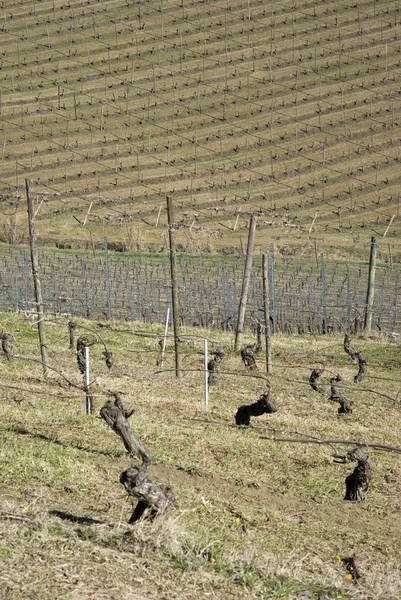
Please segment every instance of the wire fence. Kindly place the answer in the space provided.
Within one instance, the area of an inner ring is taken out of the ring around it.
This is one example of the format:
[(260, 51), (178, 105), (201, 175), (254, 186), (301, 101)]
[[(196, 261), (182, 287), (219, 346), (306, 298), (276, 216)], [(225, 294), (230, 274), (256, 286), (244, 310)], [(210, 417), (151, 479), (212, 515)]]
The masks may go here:
[[(141, 254), (110, 252), (105, 238), (104, 253), (72, 252), (61, 248), (53, 252), (41, 248), (39, 256), (45, 313), (97, 319), (136, 321), (165, 324), (167, 309), (171, 304), (171, 290), (169, 258), (167, 253), (153, 254)], [(349, 331), (354, 334), (362, 330), (365, 311), (369, 264), (325, 261), (323, 254), (310, 259), (276, 256), (272, 244), (268, 254), (269, 260), (270, 328), (272, 333), (300, 334), (305, 333), (314, 334)], [(235, 327), (244, 265), (244, 257), (214, 257), (199, 255), (178, 254), (178, 278), (181, 324), (187, 326), (199, 326), (225, 331), (233, 331)], [(0, 310), (31, 313), (35, 306), (30, 254), (28, 249), (10, 246), (0, 250)], [(377, 266), (372, 326), (373, 331), (384, 333), (399, 333), (401, 324), (398, 306), (401, 267), (382, 264)], [(255, 330), (258, 322), (263, 322), (263, 289), (261, 257), (256, 255), (251, 278), (247, 309), (246, 326), (248, 331)]]
[[(232, 363), (237, 354), (229, 350), (225, 359), (231, 359), (230, 364), (218, 370), (218, 378), (235, 387), (242, 378), (248, 379), (246, 387), (248, 393), (250, 380), (254, 381), (256, 391), (264, 390), (266, 385), (276, 393), (282, 392), (298, 396), (314, 393), (310, 389), (317, 391), (311, 383), (310, 372), (317, 363), (324, 366), (324, 380), (319, 383), (321, 396), (329, 400), (338, 400), (333, 395), (331, 376), (353, 363), (343, 343), (339, 340), (311, 351), (289, 354), (284, 362), (276, 357), (273, 374), (268, 375), (263, 372), (263, 352), (259, 359), (258, 367), (255, 372), (245, 368), (240, 362)], [(116, 364), (111, 367), (110, 376), (120, 375), (137, 380), (143, 378), (147, 380), (174, 377), (175, 368), (159, 368), (157, 359), (160, 351), (159, 338), (152, 332), (116, 329), (109, 325), (101, 327), (102, 337), (98, 333), (99, 327), (78, 325), (78, 334), (81, 328), (92, 333), (93, 339), (98, 338), (106, 349), (108, 341), (119, 339), (119, 348), (116, 354)], [(80, 384), (76, 382), (77, 364), (72, 355), (70, 364), (65, 363), (61, 371), (58, 362), (56, 367), (50, 367), (54, 375), (60, 377), (60, 392), (54, 393), (54, 384), (36, 389), (18, 385), (10, 385), (10, 381), (0, 381), (0, 388), (64, 400), (68, 399), (82, 401), (84, 393), (91, 399), (112, 398), (115, 392), (103, 389), (93, 393), (92, 385), (96, 384), (97, 375), (105, 371), (103, 356), (97, 350), (89, 360), (89, 350), (85, 362), (85, 368), (91, 375), (92, 382)], [(401, 382), (400, 378), (381, 376), (389, 372), (394, 373), (393, 358), (397, 358), (397, 373), (399, 369), (398, 352), (393, 344), (394, 352), (387, 355), (385, 360), (376, 360), (383, 355), (378, 352), (376, 359), (368, 361), (368, 373), (363, 376), (373, 382), (373, 387), (352, 383), (349, 376), (343, 381), (335, 377), (336, 387), (352, 397), (357, 396), (359, 404), (372, 401), (383, 402), (397, 410), (401, 407), (399, 386)], [(366, 445), (379, 451), (401, 454), (400, 448), (369, 441), (328, 439), (304, 432), (253, 425), (253, 429), (260, 429), (271, 435), (260, 438), (280, 442), (325, 444), (333, 447), (337, 445)], [(183, 336), (183, 341), (192, 345), (192, 349), (187, 354), (192, 358), (183, 370), (184, 378), (179, 380), (183, 386), (188, 377), (193, 388), (194, 381), (207, 389), (209, 372), (206, 360), (202, 362), (202, 336)], [(126, 370), (131, 361), (126, 359), (128, 351), (141, 353), (145, 351), (154, 354), (154, 361), (138, 362), (132, 371)], [(67, 344), (68, 325), (58, 320), (54, 324), (59, 326), (55, 337), (59, 340), (55, 345), (59, 353), (63, 344)], [(223, 421), (186, 417), (185, 420), (224, 427), (241, 427), (240, 425)], [(125, 347), (129, 338), (121, 337), (128, 336), (148, 338), (149, 347), (144, 349), (140, 340), (138, 348)], [(43, 364), (40, 359), (32, 356), (12, 355), (11, 361)], [(211, 345), (227, 346), (227, 336), (219, 340), (217, 334)], [(383, 389), (383, 381), (394, 382)], [(28, 398), (18, 397), (19, 403)], [(376, 355), (374, 345), (369, 348)], [(288, 437), (275, 437), (283, 433)], [(297, 370), (291, 377), (291, 370)], [(34, 400), (27, 400), (31, 403), (35, 406)], [(381, 372), (377, 375), (377, 366)], [(62, 392), (68, 389), (68, 395)]]

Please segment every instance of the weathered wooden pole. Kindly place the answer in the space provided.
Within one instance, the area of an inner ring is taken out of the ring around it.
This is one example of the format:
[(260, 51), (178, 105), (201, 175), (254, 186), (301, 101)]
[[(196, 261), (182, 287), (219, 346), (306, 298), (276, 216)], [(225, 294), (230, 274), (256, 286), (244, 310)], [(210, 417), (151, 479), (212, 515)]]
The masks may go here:
[(89, 415), (93, 414), (93, 406), (92, 397), (90, 393), (90, 364), (89, 347), (87, 344), (85, 347), (85, 383), (86, 405), (86, 414)]
[(370, 260), (369, 265), (368, 284), (366, 302), (366, 306), (364, 322), (364, 332), (370, 332), (371, 330), (373, 310), (373, 305), (375, 286), (375, 273), (376, 267), (377, 245), (377, 241), (375, 237), (371, 237), (371, 241)]
[(327, 334), (328, 330), (327, 323), (327, 306), (326, 283), (326, 274), (325, 267), (324, 254), (322, 253), (320, 254), (321, 266), (322, 292), (322, 301), (323, 315), (322, 330), (323, 334)]
[(237, 323), (234, 346), (234, 351), (237, 351), (240, 344), (244, 327), (245, 315), (252, 265), (252, 260), (257, 219), (256, 215), (252, 215), (250, 221), (246, 256), (246, 260), (243, 278), (240, 302), (239, 306)]
[(29, 179), (25, 179), (27, 202), (29, 232), (31, 256), (32, 273), (34, 284), (35, 297), (38, 321), (38, 330), (40, 347), (44, 376), (48, 377), (48, 369), (49, 363), (45, 329), (43, 303), (41, 285), (39, 274), (39, 264), (38, 251), (34, 212)]
[(272, 371), (271, 341), (270, 340), (270, 319), (269, 296), (268, 267), (267, 262), (267, 258), (264, 253), (262, 256), (262, 266), (263, 288), (264, 311), (265, 325), (265, 335), (266, 357), (266, 369), (267, 373), (271, 373)]
[(107, 294), (107, 317), (110, 321), (112, 317), (111, 308), (111, 300), (110, 283), (109, 268), (108, 247), (108, 243), (106, 235), (104, 238), (104, 243), (105, 277), (105, 283)]
[(179, 324), (180, 320), (178, 293), (177, 268), (176, 259), (176, 249), (174, 231), (174, 219), (173, 206), (171, 197), (167, 197), (167, 208), (168, 224), (169, 238), (170, 260), (171, 283), (172, 291), (172, 310), (174, 335), (175, 357), (175, 366), (176, 374), (177, 378), (182, 376), (181, 365), (180, 346), (180, 328)]
[(276, 313), (275, 290), (275, 258), (274, 245), (272, 242), (270, 245), (270, 266), (271, 276), (269, 288), (269, 296), (270, 294), (272, 313), (271, 311), (272, 323), (272, 333), (275, 334), (277, 333), (277, 320)]
[(208, 404), (209, 392), (208, 385), (208, 378), (209, 374), (208, 369), (208, 340), (206, 337), (204, 340), (204, 403), (207, 408)]

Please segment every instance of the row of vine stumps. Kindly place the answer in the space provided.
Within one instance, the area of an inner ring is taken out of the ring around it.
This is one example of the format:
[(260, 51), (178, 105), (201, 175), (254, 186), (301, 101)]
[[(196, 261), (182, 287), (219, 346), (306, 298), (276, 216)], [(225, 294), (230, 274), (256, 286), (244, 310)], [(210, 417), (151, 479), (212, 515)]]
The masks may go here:
[[(121, 438), (127, 451), (132, 455), (137, 451), (142, 459), (141, 467), (132, 467), (122, 474), (120, 480), (130, 495), (138, 499), (138, 504), (129, 522), (131, 523), (143, 516), (148, 507), (147, 516), (151, 518), (159, 514), (169, 514), (174, 506), (175, 498), (172, 488), (154, 486), (148, 480), (148, 471), (152, 461), (145, 449), (140, 445), (128, 423), (128, 419), (135, 411), (128, 411), (124, 408), (119, 392), (110, 392), (115, 398), (114, 405), (111, 400), (101, 409), (100, 414), (107, 423)], [(347, 476), (345, 481), (346, 487), (345, 500), (356, 501), (365, 499), (372, 475), (371, 460), (367, 447), (362, 445), (342, 456), (334, 455), (335, 462), (348, 463), (357, 461), (357, 465), (352, 473)], [(240, 406), (235, 415), (235, 424), (240, 427), (249, 427), (251, 418), (277, 412), (279, 407), (273, 397), (271, 383), (267, 379), (265, 389), (257, 401), (249, 405)], [(338, 414), (343, 415), (353, 412), (352, 403), (343, 393), (339, 384), (342, 380), (339, 374), (330, 379), (330, 401), (339, 403)], [(258, 327), (256, 343), (245, 346), (239, 352), (245, 368), (252, 372), (257, 370), (255, 355), (262, 351), (261, 336), (261, 329)], [(345, 334), (344, 349), (351, 359), (358, 362), (358, 371), (354, 378), (354, 383), (359, 383), (365, 374), (367, 363), (362, 354), (352, 348), (349, 334)], [(224, 359), (224, 351), (217, 348), (208, 363), (208, 385), (218, 384), (218, 370)], [(85, 373), (85, 355), (83, 351), (85, 345), (91, 345), (91, 340), (79, 336), (77, 343), (77, 357), (78, 367), (81, 373)], [(324, 368), (314, 368), (310, 376), (310, 385), (314, 390), (326, 396), (321, 380)], [(105, 349), (103, 353), (107, 367), (111, 368), (113, 361), (112, 354), (104, 344)], [(75, 322), (69, 321), (70, 341), (75, 327)]]
[[(130, 525), (141, 519), (153, 519), (157, 516), (166, 518), (176, 506), (175, 494), (172, 488), (166, 485), (154, 485), (149, 478), (151, 459), (150, 455), (137, 439), (129, 421), (134, 411), (126, 408), (118, 391), (108, 390), (103, 393), (110, 397), (100, 410), (100, 416), (119, 437), (130, 456), (139, 456), (141, 462), (130, 467), (120, 474), (120, 482), (131, 497), (137, 501), (135, 508), (129, 520)], [(345, 464), (356, 462), (356, 468), (345, 478), (345, 501), (365, 501), (372, 476), (372, 466), (368, 446), (362, 443), (344, 455), (333, 455), (334, 462)], [(113, 369), (114, 359), (103, 338), (97, 331), (71, 321), (68, 323), (69, 339), (69, 348), (76, 351), (77, 368), (84, 378), (83, 391), (90, 393), (84, 379), (87, 367), (85, 349), (100, 340), (104, 347), (102, 354), (108, 369)], [(339, 404), (338, 415), (343, 418), (354, 410), (352, 402), (342, 392), (342, 377), (337, 374), (330, 378), (330, 384), (323, 382), (325, 367), (314, 367), (310, 373), (309, 386), (328, 400)], [(251, 404), (240, 406), (235, 415), (235, 426), (241, 428), (251, 428), (251, 418), (276, 412), (280, 409), (274, 398), (271, 382), (265, 377), (265, 388), (259, 398)], [(256, 343), (244, 346), (239, 353), (245, 369), (251, 374), (258, 372), (255, 356), (262, 351), (259, 329)], [(360, 383), (366, 373), (367, 363), (362, 354), (351, 346), (350, 335), (346, 334), (344, 340), (344, 349), (350, 359), (358, 365), (358, 370), (353, 379), (354, 384)], [(211, 358), (208, 363), (208, 384), (212, 386), (218, 383), (220, 370), (225, 358), (225, 352), (218, 348), (211, 353)], [(8, 333), (1, 333), (0, 338), (4, 355), (7, 360), (13, 360), (13, 336)], [(342, 559), (345, 566), (355, 580), (360, 577), (360, 571), (354, 556)], [(77, 328), (86, 330), (88, 333), (75, 338)], [(160, 365), (160, 355), (155, 364)], [(325, 392), (329, 384), (330, 393)]]

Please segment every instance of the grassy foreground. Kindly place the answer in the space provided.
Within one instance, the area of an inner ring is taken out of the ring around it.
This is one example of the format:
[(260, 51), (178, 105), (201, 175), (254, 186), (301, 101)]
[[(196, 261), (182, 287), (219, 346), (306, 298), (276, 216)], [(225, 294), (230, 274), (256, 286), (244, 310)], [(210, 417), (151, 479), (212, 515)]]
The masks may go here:
[[(233, 424), (236, 407), (256, 401), (263, 387), (263, 380), (247, 377), (238, 355), (230, 354), (231, 336), (219, 334), (220, 345), (228, 355), (221, 369), (238, 375), (221, 375), (219, 384), (210, 390), (209, 406), (204, 408), (202, 372), (188, 371), (181, 380), (174, 379), (172, 349), (169, 345), (163, 373), (155, 374), (159, 339), (114, 332), (82, 320), (81, 324), (97, 330), (114, 354), (115, 364), (109, 372), (102, 359), (103, 346), (99, 341), (91, 348), (96, 414), (86, 417), (84, 394), (54, 373), (45, 382), (39, 363), (0, 360), (0, 480), (0, 598), (9, 600), (114, 599), (118, 600), (207, 598), (336, 599), (344, 598), (391, 599), (401, 598), (400, 559), (400, 513), (401, 463), (398, 455), (373, 451), (373, 481), (365, 503), (344, 502), (344, 481), (355, 465), (333, 464), (332, 454), (343, 454), (353, 447), (287, 443), (265, 440), (259, 436), (302, 439), (298, 432), (322, 439), (353, 440), (401, 446), (398, 424), (401, 406), (391, 401), (400, 389), (400, 348), (395, 341), (376, 337), (357, 337), (351, 342), (368, 359), (368, 376), (357, 385), (352, 382), (357, 369), (342, 349), (342, 337), (274, 337), (272, 385), (279, 412), (253, 419), (254, 428), (241, 430), (223, 425)], [(96, 415), (107, 398), (99, 395), (108, 389), (124, 392), (125, 405), (136, 408), (131, 423), (138, 438), (153, 455), (152, 480), (175, 487), (178, 505), (168, 521), (127, 525), (132, 508), (118, 477), (132, 462), (118, 437)], [(307, 383), (311, 367), (325, 364), (325, 384), (333, 373), (340, 373), (347, 388), (343, 390), (354, 402), (354, 414), (339, 418), (336, 405), (311, 390)], [(74, 352), (68, 349), (67, 323), (62, 320), (47, 325), (51, 363), (77, 385), (81, 383)], [(15, 335), (14, 355), (38, 358), (36, 327), (20, 316), (0, 314), (0, 328)], [(185, 369), (202, 369), (202, 339), (186, 341)], [(347, 571), (337, 557), (357, 556), (363, 577), (357, 582), (348, 578)], [(160, 329), (135, 323), (112, 323), (114, 329), (160, 333)], [(259, 375), (264, 375), (264, 356), (258, 358)], [(185, 331), (195, 336), (209, 334), (202, 330)], [(185, 419), (219, 421), (220, 425)]]

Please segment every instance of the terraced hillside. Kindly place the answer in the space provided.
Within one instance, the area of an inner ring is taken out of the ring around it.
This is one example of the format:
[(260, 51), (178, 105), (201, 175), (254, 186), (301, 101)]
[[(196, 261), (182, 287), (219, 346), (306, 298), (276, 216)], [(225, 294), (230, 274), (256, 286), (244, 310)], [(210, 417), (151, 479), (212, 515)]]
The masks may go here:
[(2, 241), (23, 242), (26, 228), (24, 178), (30, 178), (38, 195), (38, 231), (43, 240), (72, 240), (100, 242), (106, 233), (110, 240), (121, 241), (130, 249), (165, 246), (165, 194), (173, 196), (182, 245), (187, 251), (233, 249), (245, 235), (250, 212), (260, 212), (257, 245), (265, 244), (267, 238), (305, 248), (312, 237), (322, 245), (352, 249), (367, 244), (372, 233), (386, 236), (396, 257), (401, 248), (399, 234), (401, 81), (400, 6), (395, 2), (374, 0), (346, 2), (227, 0), (214, 2), (190, 0), (9, 0), (3, 4), (0, 27), (2, 38), (0, 74)]

